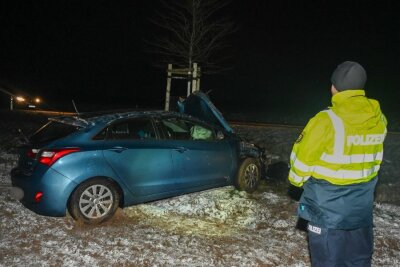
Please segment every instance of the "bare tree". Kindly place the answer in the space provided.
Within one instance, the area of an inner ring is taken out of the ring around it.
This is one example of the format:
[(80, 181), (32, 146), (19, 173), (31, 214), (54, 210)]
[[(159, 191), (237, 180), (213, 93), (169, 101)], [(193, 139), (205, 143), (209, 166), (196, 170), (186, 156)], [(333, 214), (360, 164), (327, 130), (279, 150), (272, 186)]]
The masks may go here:
[(190, 68), (194, 62), (198, 63), (202, 69), (202, 73), (214, 73), (225, 69), (222, 64), (229, 57), (227, 52), (223, 51), (228, 47), (227, 42), (227, 38), (235, 31), (235, 27), (233, 23), (224, 13), (226, 6), (231, 2), (228, 0), (161, 0), (162, 7), (157, 13), (157, 17), (150, 21), (160, 28), (161, 32), (154, 35), (151, 39), (146, 41), (149, 51), (158, 55), (157, 66), (161, 66), (165, 67), (168, 62), (178, 66)]

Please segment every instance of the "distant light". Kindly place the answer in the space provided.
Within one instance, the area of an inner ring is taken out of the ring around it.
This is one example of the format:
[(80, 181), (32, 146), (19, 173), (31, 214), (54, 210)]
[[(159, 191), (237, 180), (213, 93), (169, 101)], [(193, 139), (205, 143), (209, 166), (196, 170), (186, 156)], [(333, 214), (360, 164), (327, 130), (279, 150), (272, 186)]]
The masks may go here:
[(39, 98), (35, 98), (34, 101), (36, 103), (40, 103), (41, 101), (41, 99)]
[(26, 99), (20, 96), (17, 96), (16, 99), (18, 102), (24, 102), (25, 100)]

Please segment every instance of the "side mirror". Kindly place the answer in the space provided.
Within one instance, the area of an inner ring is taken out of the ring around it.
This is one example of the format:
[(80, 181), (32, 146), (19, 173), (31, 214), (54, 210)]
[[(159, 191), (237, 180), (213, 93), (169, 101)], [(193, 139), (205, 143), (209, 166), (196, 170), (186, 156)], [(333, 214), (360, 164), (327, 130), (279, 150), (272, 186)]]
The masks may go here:
[(225, 137), (222, 131), (218, 131), (217, 134), (217, 140), (223, 140)]

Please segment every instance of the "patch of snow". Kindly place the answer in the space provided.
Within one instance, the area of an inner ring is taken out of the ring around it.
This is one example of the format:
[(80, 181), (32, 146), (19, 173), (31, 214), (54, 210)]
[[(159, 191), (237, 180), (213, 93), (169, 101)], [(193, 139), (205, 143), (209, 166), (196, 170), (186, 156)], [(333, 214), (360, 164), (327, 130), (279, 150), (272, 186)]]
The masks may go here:
[[(285, 195), (274, 192), (274, 188), (266, 187), (262, 190), (253, 194), (238, 191), (231, 187), (223, 187), (131, 207), (119, 210), (111, 221), (99, 226), (88, 226), (75, 223), (70, 217), (60, 218), (45, 217), (33, 213), (11, 198), (8, 190), (0, 190), (0, 266), (166, 266), (310, 266), (305, 232), (295, 229), (297, 220), (295, 212), (297, 203)], [(375, 252), (373, 258), (373, 266), (400, 266), (400, 207), (386, 204), (375, 204)], [(9, 172), (16, 163), (17, 157), (12, 154), (0, 153), (0, 184), (10, 185)]]

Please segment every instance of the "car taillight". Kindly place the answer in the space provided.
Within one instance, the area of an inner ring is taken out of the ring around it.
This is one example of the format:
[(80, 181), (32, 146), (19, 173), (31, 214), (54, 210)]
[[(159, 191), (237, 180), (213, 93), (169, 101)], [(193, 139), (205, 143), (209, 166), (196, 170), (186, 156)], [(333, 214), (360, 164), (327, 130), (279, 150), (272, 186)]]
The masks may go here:
[(44, 150), (42, 151), (39, 158), (39, 162), (45, 165), (50, 166), (54, 163), (59, 159), (64, 156), (68, 155), (68, 154), (80, 151), (80, 149), (78, 148), (56, 148), (58, 149), (54, 149)]
[(35, 159), (37, 154), (39, 151), (39, 149), (31, 149), (27, 151), (27, 156), (30, 158)]

